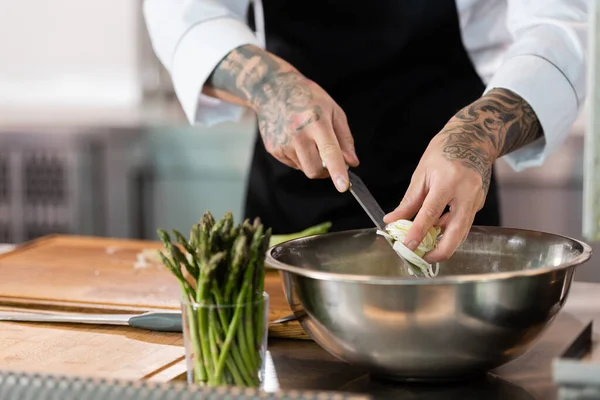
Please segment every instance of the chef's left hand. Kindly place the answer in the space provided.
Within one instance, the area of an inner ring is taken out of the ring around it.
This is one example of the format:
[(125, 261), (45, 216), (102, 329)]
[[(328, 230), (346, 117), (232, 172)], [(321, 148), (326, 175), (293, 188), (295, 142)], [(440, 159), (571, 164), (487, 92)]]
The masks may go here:
[[(531, 142), (543, 134), (540, 124), (530, 106), (515, 93), (502, 89), (494, 89), (455, 115), (431, 141), (413, 175), (408, 189), (399, 206), (383, 220), (388, 223), (401, 219), (414, 219), (413, 224), (406, 236), (404, 244), (412, 250), (418, 246), (432, 226), (441, 226), (444, 233), (436, 248), (425, 255), (424, 259), (431, 263), (448, 259), (467, 236), (477, 212), (483, 207), (490, 183), (492, 167), (497, 158)], [(448, 205), (450, 211), (441, 215)]]

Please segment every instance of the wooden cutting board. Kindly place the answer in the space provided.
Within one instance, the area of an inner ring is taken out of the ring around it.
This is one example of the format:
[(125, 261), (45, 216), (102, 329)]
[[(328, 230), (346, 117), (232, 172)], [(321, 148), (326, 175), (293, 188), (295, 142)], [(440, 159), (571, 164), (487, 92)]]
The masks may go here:
[[(151, 310), (179, 309), (179, 285), (175, 277), (160, 264), (139, 265), (138, 256), (144, 249), (159, 249), (163, 247), (159, 242), (60, 235), (53, 235), (38, 239), (0, 256), (0, 305), (28, 307), (39, 309), (72, 310), (91, 312), (143, 312)], [(265, 283), (265, 290), (270, 294), (270, 321), (292, 313), (284, 296), (278, 272), (268, 272)], [(304, 339), (309, 338), (296, 321), (282, 324), (271, 324), (269, 331), (271, 336)]]
[[(36, 373), (46, 373), (134, 380), (168, 381), (176, 378), (186, 371), (182, 334), (168, 333), (156, 333), (127, 327), (67, 324), (45, 324), (0, 322), (0, 362), (2, 370)], [(15, 309), (0, 308), (1, 313), (10, 312)]]

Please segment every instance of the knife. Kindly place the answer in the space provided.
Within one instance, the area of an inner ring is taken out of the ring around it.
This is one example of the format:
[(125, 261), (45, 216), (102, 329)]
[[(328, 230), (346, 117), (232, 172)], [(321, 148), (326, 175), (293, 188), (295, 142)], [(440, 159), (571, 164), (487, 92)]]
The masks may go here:
[[(17, 314), (0, 314), (0, 321), (17, 322), (35, 322), (58, 323), (93, 324), (104, 325), (117, 325), (126, 326), (160, 332), (171, 332), (182, 333), (182, 314), (178, 312), (158, 313), (160, 312), (148, 312), (141, 314), (35, 314), (31, 313)], [(299, 319), (293, 314), (269, 322), (272, 324), (278, 324)]]
[(348, 170), (350, 185), (349, 190), (379, 230), (385, 231), (385, 224), (383, 220), (385, 213), (379, 205), (364, 183), (361, 178), (351, 171)]
[[(385, 233), (385, 223), (383, 222), (384, 212), (361, 179), (355, 174), (352, 171), (348, 170), (350, 185), (349, 190), (379, 230)], [(420, 269), (405, 258), (395, 249), (392, 240), (387, 236), (382, 235), (394, 251), (399, 258), (403, 260), (413, 273), (419, 273)]]
[(141, 314), (32, 314), (25, 313), (17, 314), (0, 314), (0, 321), (25, 322), (66, 323), (91, 324), (112, 325), (120, 325), (160, 332), (182, 332), (182, 317), (181, 313), (175, 312), (149, 312)]
[[(368, 189), (360, 177), (350, 170), (348, 165), (346, 165), (349, 178), (349, 190), (354, 197), (364, 210), (377, 228), (382, 231), (385, 231), (385, 224), (383, 220), (385, 213)], [(322, 167), (327, 168), (326, 164), (322, 160)]]
[[(354, 197), (375, 225), (379, 231), (386, 232), (385, 227), (386, 226), (383, 220), (385, 213), (359, 176), (348, 169), (348, 173), (350, 184), (349, 190)], [(396, 253), (396, 251), (390, 238), (384, 235), (383, 237)]]

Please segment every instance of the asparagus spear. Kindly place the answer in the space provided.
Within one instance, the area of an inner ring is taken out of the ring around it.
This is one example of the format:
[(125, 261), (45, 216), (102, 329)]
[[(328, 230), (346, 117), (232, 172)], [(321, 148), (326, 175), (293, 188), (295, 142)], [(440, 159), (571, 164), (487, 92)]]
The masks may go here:
[[(255, 221), (253, 228), (256, 227), (254, 234), (250, 251), (250, 260), (246, 271), (247, 277), (244, 278), (249, 282), (250, 288), (247, 295), (244, 313), (244, 330), (246, 342), (246, 346), (252, 350), (255, 346), (256, 340), (254, 337), (254, 331), (253, 306), (258, 297), (255, 293), (257, 286), (255, 278), (260, 267), (259, 262), (260, 252), (262, 248), (262, 240), (264, 239), (263, 228), (261, 224)], [(256, 353), (251, 351), (251, 361), (257, 368), (259, 364)], [(264, 259), (264, 253), (262, 253), (263, 257)]]
[(215, 371), (216, 367), (214, 360), (218, 359), (216, 354), (212, 354), (212, 345), (206, 339), (210, 339), (209, 334), (208, 315), (211, 305), (207, 298), (207, 289), (209, 285), (210, 276), (220, 261), (224, 256), (223, 252), (213, 255), (209, 261), (201, 265), (196, 294), (196, 302), (198, 306), (196, 311), (198, 320), (198, 324), (199, 336), (205, 369), (209, 371), (209, 383), (218, 384), (210, 380), (210, 378)]
[[(265, 267), (265, 259), (264, 255), (270, 246), (271, 232), (270, 227), (266, 232), (259, 250), (260, 257), (257, 258), (258, 266), (255, 273), (256, 297), (259, 301), (264, 291)], [(260, 306), (256, 313), (255, 325), (256, 329), (256, 336), (255, 334), (256, 341), (255, 345), (258, 349), (262, 345), (264, 325), (264, 309)]]
[(233, 247), (233, 252), (231, 258), (232, 259), (224, 294), (225, 301), (229, 301), (233, 300), (232, 295), (233, 292), (236, 288), (236, 283), (238, 280), (239, 273), (246, 258), (246, 236), (241, 235), (236, 238)]

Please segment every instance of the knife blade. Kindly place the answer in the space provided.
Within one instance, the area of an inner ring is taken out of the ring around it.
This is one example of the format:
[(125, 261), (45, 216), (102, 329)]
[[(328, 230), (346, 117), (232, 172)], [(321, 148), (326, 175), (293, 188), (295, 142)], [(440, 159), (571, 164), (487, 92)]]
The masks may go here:
[(182, 316), (180, 312), (148, 312), (141, 314), (42, 314), (26, 313), (0, 314), (0, 321), (23, 322), (67, 323), (88, 324), (115, 325), (130, 326), (136, 328), (162, 332), (182, 332)]
[(348, 171), (350, 185), (349, 190), (379, 230), (385, 231), (385, 224), (383, 220), (385, 213), (359, 176), (349, 170)]
[[(361, 206), (378, 229), (385, 232), (385, 224), (383, 220), (385, 213), (359, 176), (350, 170), (348, 165), (346, 165), (349, 178), (349, 190), (353, 196)], [(322, 160), (322, 167), (327, 168), (326, 164)], [(387, 238), (388, 243), (392, 244), (390, 240)]]

